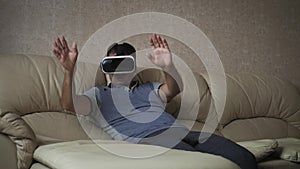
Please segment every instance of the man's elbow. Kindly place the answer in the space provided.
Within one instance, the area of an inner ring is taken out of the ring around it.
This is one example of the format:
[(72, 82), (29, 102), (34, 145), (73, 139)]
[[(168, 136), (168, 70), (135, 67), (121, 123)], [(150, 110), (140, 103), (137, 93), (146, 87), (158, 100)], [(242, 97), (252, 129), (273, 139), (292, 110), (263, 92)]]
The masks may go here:
[(74, 101), (74, 112), (76, 112), (76, 114), (83, 115), (88, 115), (91, 110), (91, 104), (89, 99), (85, 96), (75, 96)]
[(168, 104), (174, 97), (178, 95), (181, 91), (178, 89), (178, 90), (171, 92), (170, 93), (166, 95), (166, 100)]

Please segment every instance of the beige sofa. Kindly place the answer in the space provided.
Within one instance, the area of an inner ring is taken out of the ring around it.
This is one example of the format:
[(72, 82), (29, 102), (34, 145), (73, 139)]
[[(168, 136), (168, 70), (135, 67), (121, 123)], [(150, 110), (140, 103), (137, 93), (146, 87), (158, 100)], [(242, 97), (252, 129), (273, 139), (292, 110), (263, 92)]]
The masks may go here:
[[(60, 103), (61, 89), (63, 77), (63, 70), (55, 58), (46, 56), (13, 55), (3, 54), (0, 57), (0, 166), (5, 169), (18, 168), (24, 169), (29, 168), (35, 169), (48, 168), (140, 168), (210, 168), (215, 169), (238, 168), (235, 164), (221, 157), (203, 153), (198, 153), (175, 150), (167, 150), (161, 147), (131, 144), (113, 140), (103, 131), (84, 117), (77, 117), (67, 112), (62, 112)], [(300, 168), (299, 159), (300, 117), (300, 97), (299, 90), (289, 82), (273, 77), (268, 77), (249, 74), (240, 74), (238, 75), (226, 75), (227, 91), (226, 102), (222, 117), (218, 122), (215, 133), (222, 135), (237, 142), (255, 153), (260, 169), (281, 168), (289, 169)], [(212, 85), (207, 76), (194, 73), (197, 84), (197, 91), (193, 88), (188, 80), (189, 76), (183, 74), (184, 90), (182, 94), (175, 97), (167, 106), (167, 111), (174, 115), (184, 124), (195, 130), (201, 131), (206, 120), (207, 124), (206, 131), (210, 128), (214, 129), (214, 119), (205, 120), (212, 106), (212, 101), (217, 102), (219, 98), (212, 96), (210, 89)], [(81, 93), (95, 85), (106, 85), (105, 76), (98, 70), (97, 64), (83, 63), (79, 62), (77, 66), (75, 78), (76, 93)], [(136, 78), (142, 82), (149, 81), (163, 81), (162, 72), (155, 70), (148, 70), (141, 73)], [(142, 156), (146, 156), (152, 153), (163, 152), (158, 155), (145, 158), (137, 158)], [(129, 155), (135, 154), (136, 158), (123, 157)], [(93, 136), (94, 142), (89, 138)], [(192, 111), (197, 113), (195, 117)]]

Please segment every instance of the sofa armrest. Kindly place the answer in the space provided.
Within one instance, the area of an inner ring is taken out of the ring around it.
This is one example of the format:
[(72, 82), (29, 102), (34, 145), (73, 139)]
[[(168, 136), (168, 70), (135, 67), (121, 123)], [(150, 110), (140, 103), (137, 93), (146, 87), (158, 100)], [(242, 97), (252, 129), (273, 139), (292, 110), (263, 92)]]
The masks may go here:
[(10, 140), (8, 136), (1, 134), (0, 135), (0, 148), (1, 152), (6, 152), (4, 153), (0, 153), (0, 166), (6, 169), (16, 169), (17, 167), (17, 160), (16, 147), (14, 143)]
[[(31, 164), (32, 160), (33, 153), (36, 147), (36, 142), (35, 135), (32, 130), (29, 126), (20, 116), (15, 113), (7, 111), (1, 111), (0, 109), (0, 133), (2, 133), (2, 135), (6, 135), (7, 136), (3, 137), (3, 142), (8, 145), (9, 143), (10, 145), (8, 149), (12, 150), (11, 145), (12, 143), (13, 145), (14, 143), (17, 160), (17, 168), (20, 169), (28, 169)], [(8, 142), (8, 137), (11, 141), (12, 142)], [(6, 139), (4, 142), (4, 138)]]

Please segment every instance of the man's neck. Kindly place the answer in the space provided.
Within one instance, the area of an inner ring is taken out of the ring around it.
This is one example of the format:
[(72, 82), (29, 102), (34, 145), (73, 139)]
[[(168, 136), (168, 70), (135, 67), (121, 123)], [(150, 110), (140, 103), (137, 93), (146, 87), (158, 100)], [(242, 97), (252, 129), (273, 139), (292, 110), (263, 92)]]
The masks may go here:
[(130, 87), (131, 82), (132, 78), (132, 74), (126, 74), (122, 75), (110, 75), (111, 83), (112, 85), (119, 86), (123, 86)]
[(116, 81), (111, 81), (111, 84), (114, 86), (125, 86), (130, 87), (130, 82), (122, 82), (118, 81), (114, 80)]
[(115, 82), (111, 82), (110, 85), (112, 87), (120, 87), (121, 86), (130, 88), (137, 85), (137, 81), (132, 81), (129, 83), (119, 82), (113, 81)]

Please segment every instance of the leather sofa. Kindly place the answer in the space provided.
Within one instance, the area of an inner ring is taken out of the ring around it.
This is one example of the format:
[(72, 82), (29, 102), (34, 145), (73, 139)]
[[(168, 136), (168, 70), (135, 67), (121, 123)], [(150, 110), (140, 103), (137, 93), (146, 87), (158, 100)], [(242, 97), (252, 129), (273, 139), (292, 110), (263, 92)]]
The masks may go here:
[[(196, 168), (238, 168), (235, 164), (221, 157), (203, 153), (186, 152), (177, 150), (166, 150), (160, 147), (147, 145), (136, 145), (113, 140), (102, 130), (86, 118), (76, 116), (68, 112), (62, 111), (60, 103), (61, 89), (63, 78), (63, 69), (54, 57), (16, 54), (1, 54), (0, 59), (0, 163), (1, 168), (10, 169), (18, 168), (22, 169), (73, 168)], [(167, 111), (193, 130), (209, 130), (239, 143), (255, 152), (265, 150), (266, 144), (259, 148), (259, 143), (265, 142), (272, 143), (271, 149), (267, 149), (257, 162), (260, 169), (282, 168), (289, 169), (300, 168), (299, 159), (299, 151), (300, 125), (300, 91), (289, 82), (276, 77), (251, 74), (245, 74), (226, 75), (226, 101), (218, 97), (218, 91), (213, 93), (211, 89), (215, 84), (211, 84), (209, 76), (193, 72), (193, 78), (196, 83), (196, 90), (188, 79), (192, 76), (183, 74), (184, 88), (182, 93), (174, 98), (166, 107)], [(78, 62), (74, 82), (77, 93), (81, 93), (96, 85), (106, 85), (106, 78), (99, 70), (97, 64)], [(161, 71), (152, 69), (140, 72), (136, 77), (140, 82), (151, 81), (163, 81), (163, 75)], [(124, 153), (132, 152), (137, 153), (136, 157), (158, 150), (165, 152), (156, 156), (138, 159), (123, 157), (110, 152), (110, 150)], [(224, 102), (223, 113), (209, 116), (213, 107), (213, 102)], [(288, 147), (297, 157), (293, 157), (283, 154)], [(285, 142), (290, 139), (294, 141), (290, 145)], [(102, 145), (111, 149), (103, 150)]]

